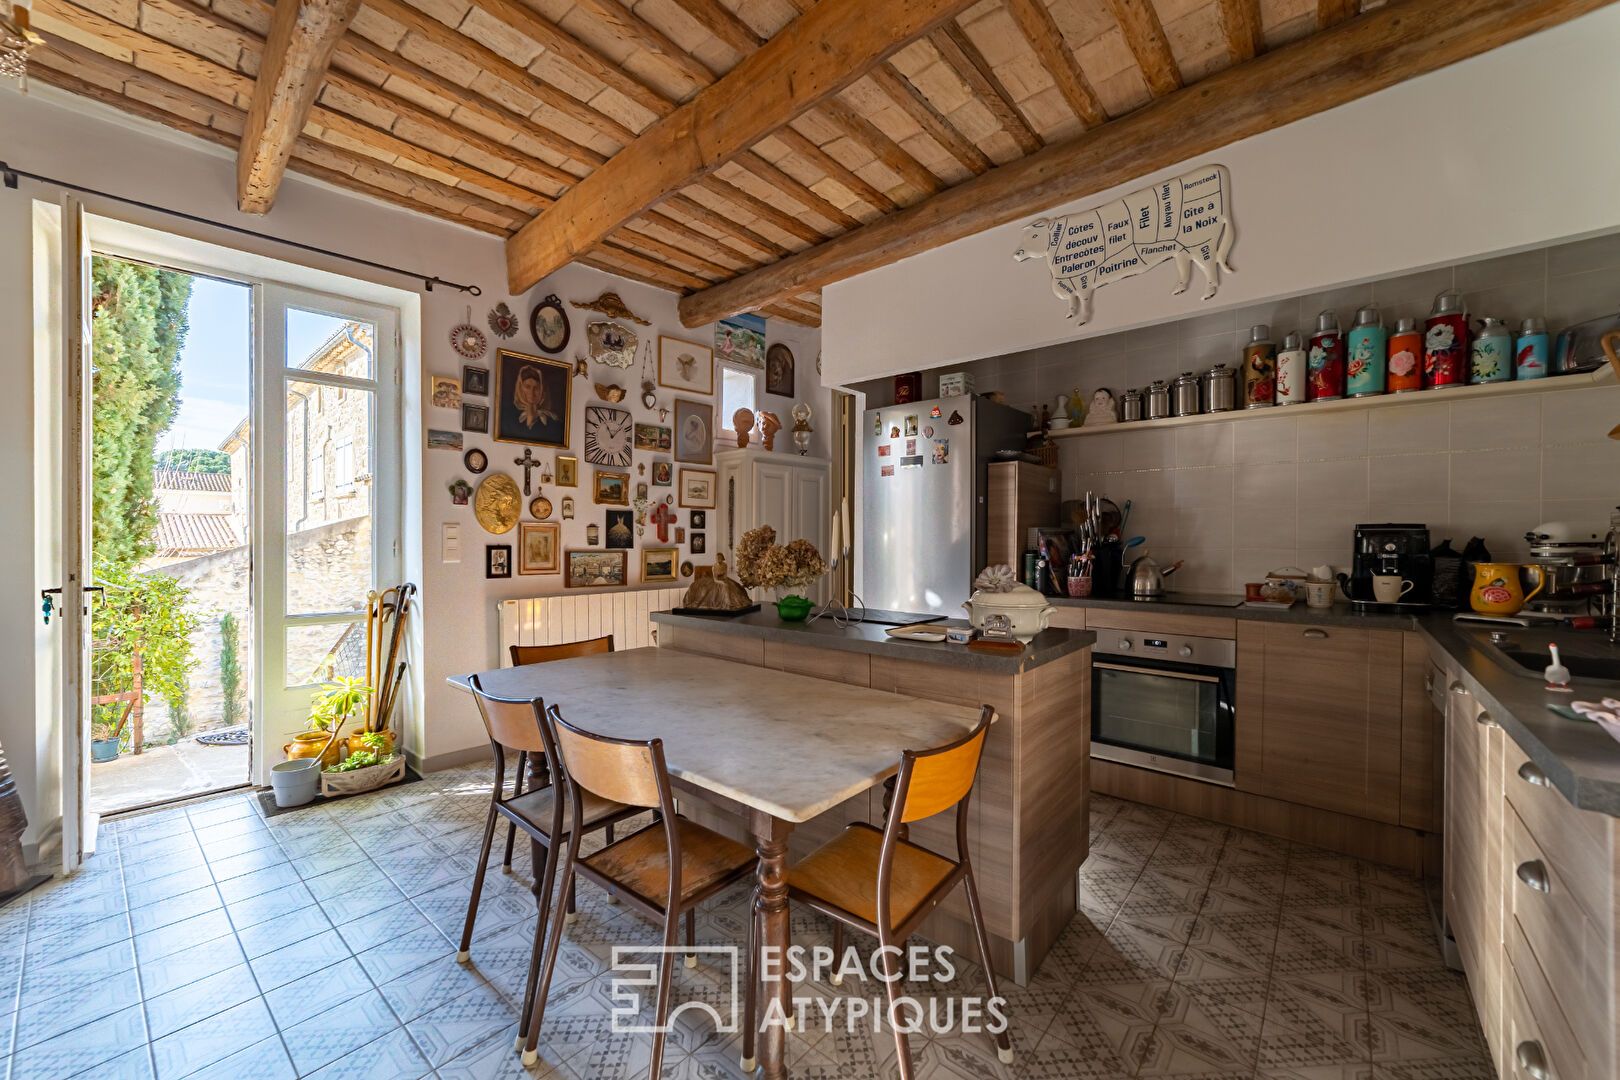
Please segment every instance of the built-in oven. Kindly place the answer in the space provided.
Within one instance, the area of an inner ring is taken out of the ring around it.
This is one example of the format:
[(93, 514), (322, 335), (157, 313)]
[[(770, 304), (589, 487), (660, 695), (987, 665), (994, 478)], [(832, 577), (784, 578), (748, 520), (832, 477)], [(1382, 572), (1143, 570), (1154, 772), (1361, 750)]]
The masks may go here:
[(1236, 644), (1234, 640), (1125, 631), (1099, 628), (1093, 651), (1091, 756), (1229, 786), (1233, 784)]

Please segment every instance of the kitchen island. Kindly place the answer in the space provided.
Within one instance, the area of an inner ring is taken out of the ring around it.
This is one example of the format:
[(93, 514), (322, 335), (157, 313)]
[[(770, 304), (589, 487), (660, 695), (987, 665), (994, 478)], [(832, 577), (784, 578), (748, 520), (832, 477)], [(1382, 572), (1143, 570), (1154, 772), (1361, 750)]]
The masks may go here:
[[(1089, 852), (1090, 631), (1063, 629), (1043, 631), (1017, 655), (982, 654), (959, 645), (893, 641), (875, 624), (836, 627), (828, 617), (809, 623), (784, 623), (771, 609), (733, 618), (654, 613), (658, 646), (929, 700), (973, 707), (988, 703), (997, 710), (997, 722), (991, 727), (969, 809), (969, 848), (997, 972), (1026, 984), (1076, 910), (1075, 873)], [(790, 860), (801, 857), (854, 822), (883, 823), (887, 788), (879, 786), (849, 799), (794, 830), (789, 839)], [(923, 924), (921, 935), (970, 956), (978, 955), (963, 893), (957, 891)], [(911, 823), (910, 839), (947, 855), (955, 851), (954, 813)], [(747, 823), (729, 807), (687, 799), (682, 812), (741, 840)], [(815, 701), (805, 701), (806, 713), (813, 713)], [(736, 690), (746, 700), (746, 685)]]

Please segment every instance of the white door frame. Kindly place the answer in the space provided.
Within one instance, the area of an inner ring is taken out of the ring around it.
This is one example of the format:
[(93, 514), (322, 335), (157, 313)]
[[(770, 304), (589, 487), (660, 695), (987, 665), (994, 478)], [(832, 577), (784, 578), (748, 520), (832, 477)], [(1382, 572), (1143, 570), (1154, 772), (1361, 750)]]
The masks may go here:
[(62, 574), (56, 608), (60, 615), (62, 798), (61, 848), (64, 875), (75, 872), (95, 847), (96, 817), (87, 810), (89, 782), (90, 686), (91, 645), (87, 631), (90, 576), (89, 426), (91, 311), (91, 247), (82, 202), (72, 194), (63, 194), (61, 204), (62, 338), (62, 397), (64, 412), (61, 433)]

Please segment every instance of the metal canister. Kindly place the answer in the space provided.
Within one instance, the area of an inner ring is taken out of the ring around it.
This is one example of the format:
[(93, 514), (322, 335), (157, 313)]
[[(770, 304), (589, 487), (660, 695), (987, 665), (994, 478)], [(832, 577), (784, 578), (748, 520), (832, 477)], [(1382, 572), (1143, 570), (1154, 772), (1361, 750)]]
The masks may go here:
[(1485, 384), (1512, 380), (1514, 375), (1513, 341), (1511, 332), (1504, 321), (1485, 315), (1471, 342), (1469, 380), (1470, 384)]
[(1130, 388), (1123, 391), (1121, 398), (1121, 422), (1132, 422), (1142, 420), (1144, 415), (1144, 404), (1142, 391), (1137, 388)]
[(1236, 371), (1224, 363), (1212, 366), (1204, 375), (1204, 398), (1207, 413), (1230, 411), (1236, 408)]
[(1245, 408), (1269, 407), (1275, 404), (1277, 375), (1277, 352), (1268, 324), (1257, 324), (1251, 327), (1251, 338), (1243, 353), (1244, 391)]
[(1278, 405), (1289, 405), (1303, 403), (1307, 400), (1308, 367), (1307, 354), (1301, 333), (1291, 332), (1285, 336), (1283, 347), (1277, 354), (1277, 375), (1275, 400)]
[(1198, 415), (1201, 411), (1201, 393), (1200, 380), (1195, 373), (1188, 371), (1181, 374), (1175, 381), (1173, 389), (1173, 412), (1175, 416)]
[(1437, 295), (1425, 325), (1425, 344), (1424, 361), (1425, 383), (1431, 389), (1462, 385), (1466, 382), (1469, 332), (1466, 310), (1460, 291), (1446, 290)]
[(1378, 308), (1369, 306), (1358, 310), (1355, 324), (1347, 334), (1347, 394), (1353, 398), (1384, 394), (1386, 387), (1387, 336)]
[(1171, 414), (1170, 399), (1170, 389), (1165, 380), (1154, 380), (1150, 385), (1147, 392), (1147, 416), (1149, 420), (1166, 418)]
[(1549, 373), (1550, 339), (1543, 319), (1531, 317), (1523, 320), (1515, 345), (1515, 379), (1524, 380), (1546, 377)]
[(1310, 338), (1308, 350), (1308, 400), (1335, 400), (1343, 397), (1345, 392), (1345, 339), (1340, 330), (1336, 313), (1332, 311), (1319, 312), (1317, 330)]
[(1424, 386), (1423, 357), (1424, 351), (1424, 336), (1417, 328), (1416, 318), (1399, 318), (1394, 333), (1388, 340), (1387, 386), (1390, 393), (1403, 393), (1422, 390)]

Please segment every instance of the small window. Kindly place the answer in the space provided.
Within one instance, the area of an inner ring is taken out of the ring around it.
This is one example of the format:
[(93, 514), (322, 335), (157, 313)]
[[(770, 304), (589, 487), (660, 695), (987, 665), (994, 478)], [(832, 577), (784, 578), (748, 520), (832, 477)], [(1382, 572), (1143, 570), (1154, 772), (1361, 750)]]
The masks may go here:
[(334, 459), (334, 484), (341, 491), (351, 490), (355, 482), (355, 470), (354, 445), (352, 440), (346, 440), (337, 444)]
[(309, 474), (308, 485), (309, 493), (311, 500), (324, 497), (325, 463), (324, 451), (320, 450), (311, 451), (309, 462)]
[(733, 427), (733, 417), (738, 409), (755, 410), (756, 381), (753, 374), (749, 371), (720, 364), (721, 384), (720, 415), (717, 426), (728, 431)]

